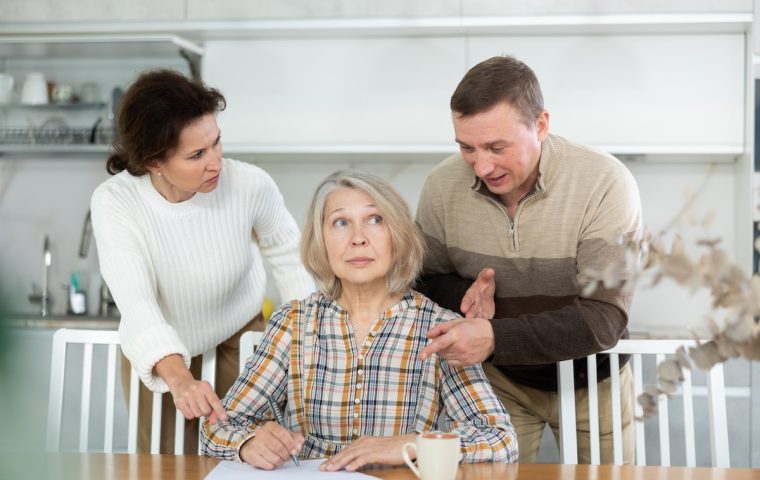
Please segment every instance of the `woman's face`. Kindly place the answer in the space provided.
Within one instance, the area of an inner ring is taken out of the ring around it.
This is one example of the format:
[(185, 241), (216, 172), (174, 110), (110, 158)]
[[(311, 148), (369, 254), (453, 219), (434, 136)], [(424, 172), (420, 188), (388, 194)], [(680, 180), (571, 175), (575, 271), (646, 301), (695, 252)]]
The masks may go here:
[(165, 160), (149, 168), (152, 182), (159, 192), (170, 202), (180, 202), (188, 199), (198, 192), (207, 193), (213, 191), (217, 186), (221, 169), (222, 150), (221, 145), (221, 134), (214, 114), (207, 114), (187, 126), (181, 131), (178, 146)]
[(349, 188), (342, 187), (330, 193), (326, 201), (323, 228), (323, 234), (329, 262), (332, 271), (341, 281), (341, 286), (344, 291), (353, 287), (387, 289), (386, 279), (392, 263), (392, 244), (390, 230), (370, 197), (365, 193)]

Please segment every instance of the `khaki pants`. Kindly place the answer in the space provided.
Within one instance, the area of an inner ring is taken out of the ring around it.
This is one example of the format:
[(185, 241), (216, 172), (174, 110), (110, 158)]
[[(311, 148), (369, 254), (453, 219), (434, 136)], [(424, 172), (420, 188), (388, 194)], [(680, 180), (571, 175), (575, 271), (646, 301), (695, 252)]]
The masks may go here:
[[(484, 363), (483, 367), (496, 393), (502, 401), (510, 416), (517, 433), (521, 463), (535, 463), (545, 424), (549, 424), (558, 443), (559, 441), (559, 398), (557, 392), (549, 392), (531, 388), (513, 382), (490, 363)], [(633, 464), (634, 460), (633, 380), (630, 365), (626, 364), (621, 370), (620, 377), (622, 420), (623, 460), (625, 464)], [(599, 424), (600, 454), (602, 464), (613, 463), (612, 419), (610, 393), (612, 380), (608, 378), (597, 384)], [(576, 408), (576, 426), (579, 463), (590, 463), (590, 439), (587, 389), (577, 389), (575, 394)]]
[[(260, 313), (234, 335), (217, 346), (216, 371), (216, 380), (215, 391), (221, 400), (239, 376), (239, 350), (240, 336), (247, 331), (264, 331), (265, 324)], [(153, 392), (146, 388), (141, 381), (138, 402), (138, 428), (137, 453), (149, 453), (152, 421), (152, 402)], [(160, 454), (174, 454), (174, 438), (176, 411), (173, 399), (170, 393), (164, 393), (162, 398)], [(184, 441), (184, 454), (196, 454), (198, 450), (199, 426), (199, 419), (185, 420)], [(121, 379), (127, 405), (129, 409), (131, 364), (122, 352), (121, 359)], [(195, 379), (199, 379), (201, 375), (202, 355), (192, 357), (190, 371)], [(245, 355), (250, 356), (251, 352)]]

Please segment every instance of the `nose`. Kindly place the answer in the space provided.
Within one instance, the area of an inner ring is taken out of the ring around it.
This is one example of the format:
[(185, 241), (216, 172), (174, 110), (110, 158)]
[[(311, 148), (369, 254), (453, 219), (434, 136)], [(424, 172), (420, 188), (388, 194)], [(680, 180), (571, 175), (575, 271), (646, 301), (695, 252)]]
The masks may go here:
[(352, 245), (357, 246), (363, 246), (367, 244), (367, 238), (365, 234), (363, 225), (360, 224), (355, 226), (352, 230), (352, 235), (351, 239)]
[(221, 152), (214, 151), (210, 157), (209, 161), (207, 165), (207, 171), (216, 171), (220, 170), (221, 166), (221, 159), (222, 157)]
[(491, 173), (494, 169), (494, 165), (493, 162), (489, 161), (486, 154), (480, 153), (474, 153), (473, 156), (474, 160), (473, 165), (474, 173), (479, 177), (484, 177)]

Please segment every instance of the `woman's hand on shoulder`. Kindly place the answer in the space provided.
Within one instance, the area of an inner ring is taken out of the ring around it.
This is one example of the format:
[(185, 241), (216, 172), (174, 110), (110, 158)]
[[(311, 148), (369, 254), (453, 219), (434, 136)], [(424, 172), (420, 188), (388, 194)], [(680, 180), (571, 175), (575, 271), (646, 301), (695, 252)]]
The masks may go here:
[(275, 422), (270, 421), (265, 423), (255, 431), (255, 435), (244, 443), (240, 451), (240, 459), (257, 468), (268, 470), (275, 469), (287, 461), (291, 461), (291, 455), (298, 455), (302, 447), (305, 438), (299, 433), (290, 431)]
[(320, 465), (320, 471), (335, 471), (339, 470), (354, 471), (368, 464), (400, 465), (404, 463), (402, 448), (404, 444), (415, 440), (417, 434), (412, 434), (381, 437), (368, 436), (359, 438), (346, 448)]

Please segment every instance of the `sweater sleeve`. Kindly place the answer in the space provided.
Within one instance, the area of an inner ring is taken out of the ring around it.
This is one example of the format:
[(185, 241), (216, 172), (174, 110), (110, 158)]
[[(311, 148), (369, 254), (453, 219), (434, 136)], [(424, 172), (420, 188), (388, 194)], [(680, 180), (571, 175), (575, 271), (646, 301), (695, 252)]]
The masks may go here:
[(261, 169), (261, 177), (255, 197), (254, 217), (253, 221), (255, 234), (262, 254), (271, 264), (276, 287), (281, 297), (282, 303), (304, 298), (316, 289), (313, 279), (306, 270), (301, 261), (300, 254), (300, 231), (294, 219), (286, 207), (282, 195), (272, 178)]
[(180, 339), (175, 329), (166, 322), (158, 302), (156, 277), (144, 243), (144, 238), (125, 206), (121, 204), (109, 190), (101, 186), (96, 190), (91, 199), (92, 224), (99, 257), (101, 273), (108, 286), (121, 314), (119, 333), (122, 350), (138, 373), (144, 384), (152, 391), (163, 392), (168, 391), (168, 386), (153, 370), (156, 363), (170, 354), (181, 354), (188, 369), (190, 364), (189, 351)]

